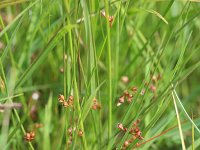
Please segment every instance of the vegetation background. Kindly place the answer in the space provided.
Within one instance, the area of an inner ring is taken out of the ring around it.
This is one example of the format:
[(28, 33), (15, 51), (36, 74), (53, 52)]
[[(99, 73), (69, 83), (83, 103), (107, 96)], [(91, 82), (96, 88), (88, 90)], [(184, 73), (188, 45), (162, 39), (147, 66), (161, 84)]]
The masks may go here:
[[(181, 149), (200, 149), (200, 120), (199, 116), (200, 112), (200, 43), (200, 5), (199, 0), (93, 0), (0, 0), (0, 112), (0, 149), (87, 149), (152, 149), (156, 150)], [(140, 120), (138, 127), (142, 133), (134, 131), (133, 135), (129, 134), (133, 124), (136, 120)], [(131, 141), (130, 138), (136, 137), (137, 133), (141, 137)], [(67, 106), (70, 102), (70, 94), (73, 98), (71, 106)], [(61, 102), (63, 97), (59, 94), (64, 96), (66, 103)]]

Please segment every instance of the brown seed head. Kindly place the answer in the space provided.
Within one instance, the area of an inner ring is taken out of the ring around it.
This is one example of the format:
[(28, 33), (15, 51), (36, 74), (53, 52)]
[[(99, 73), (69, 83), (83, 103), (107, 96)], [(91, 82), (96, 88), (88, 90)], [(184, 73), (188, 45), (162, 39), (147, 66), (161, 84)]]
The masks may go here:
[(67, 101), (64, 101), (63, 104), (64, 107), (68, 107), (69, 105)]
[(117, 127), (121, 130), (124, 130), (124, 128), (122, 124), (123, 123), (118, 123)]
[(150, 86), (150, 90), (153, 92), (156, 92), (156, 85), (155, 87), (152, 83)]
[(36, 137), (35, 136), (35, 132), (34, 131), (30, 132), (31, 139), (32, 138)]
[(65, 99), (64, 95), (60, 94), (58, 98), (59, 102), (62, 103), (66, 100)]
[(137, 92), (137, 88), (138, 87), (134, 86), (130, 89), (134, 92)]
[(120, 97), (118, 101), (120, 103), (124, 103), (125, 99), (124, 95)]
[(123, 131), (125, 132), (129, 129), (125, 127)]
[(78, 133), (78, 136), (82, 137), (83, 135), (83, 131), (81, 129)]
[(68, 130), (68, 134), (71, 135), (72, 135), (72, 128), (69, 128)]
[(32, 141), (35, 137), (35, 132), (31, 131), (33, 132), (27, 133), (26, 133), (24, 138), (25, 138), (26, 141)]
[(136, 147), (139, 147), (141, 145), (138, 143), (136, 143)]
[(73, 96), (71, 94), (69, 97), (69, 100), (73, 101)]
[(129, 143), (129, 141), (125, 141), (123, 146), (126, 147), (128, 147)]
[(139, 124), (141, 120), (139, 119), (137, 119), (136, 123), (137, 121), (137, 124)]
[(129, 92), (127, 91), (128, 90), (124, 91), (124, 96), (127, 97), (129, 96)]

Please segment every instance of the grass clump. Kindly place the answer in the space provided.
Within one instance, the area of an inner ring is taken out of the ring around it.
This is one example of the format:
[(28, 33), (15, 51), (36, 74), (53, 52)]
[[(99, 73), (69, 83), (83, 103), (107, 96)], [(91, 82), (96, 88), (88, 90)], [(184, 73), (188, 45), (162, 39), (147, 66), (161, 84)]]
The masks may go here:
[(150, 1), (146, 0), (137, 1), (125, 0), (106, 1), (67, 0), (2, 0), (0, 4), (0, 117), (1, 121), (0, 128), (0, 144), (3, 149), (47, 149), (159, 149), (198, 149), (200, 144), (199, 140), (200, 126), (199, 112), (200, 54), (199, 37), (200, 23), (200, 2), (189, 0)]

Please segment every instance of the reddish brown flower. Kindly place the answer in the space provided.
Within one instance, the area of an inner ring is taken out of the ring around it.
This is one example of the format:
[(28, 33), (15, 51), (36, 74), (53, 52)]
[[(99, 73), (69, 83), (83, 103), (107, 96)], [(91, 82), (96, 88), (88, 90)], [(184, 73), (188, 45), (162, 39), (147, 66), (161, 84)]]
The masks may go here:
[(118, 123), (117, 127), (121, 130), (123, 131), (124, 129), (123, 125), (121, 124), (123, 123)]
[(64, 95), (60, 94), (58, 98), (59, 102), (62, 103), (66, 100), (65, 99)]
[(64, 107), (68, 107), (69, 105), (67, 101), (64, 101), (63, 104)]
[(95, 97), (93, 100), (92, 110), (93, 109), (94, 110), (98, 110), (96, 109), (100, 110), (101, 109), (101, 105)]
[(155, 87), (152, 83), (150, 86), (150, 89), (153, 93), (156, 92), (156, 85)]
[(130, 89), (134, 92), (137, 92), (137, 87), (134, 86)]
[(25, 140), (30, 142), (30, 141), (34, 140), (35, 136), (35, 132), (33, 131), (29, 132), (26, 133), (24, 139), (25, 137)]
[(83, 135), (83, 131), (81, 130), (79, 130), (78, 135), (80, 137), (84, 136)]

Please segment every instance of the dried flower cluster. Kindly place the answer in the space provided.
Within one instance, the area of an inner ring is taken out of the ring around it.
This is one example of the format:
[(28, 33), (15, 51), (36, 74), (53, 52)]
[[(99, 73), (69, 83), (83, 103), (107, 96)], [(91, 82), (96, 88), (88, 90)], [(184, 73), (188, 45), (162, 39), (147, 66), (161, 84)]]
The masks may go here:
[(93, 100), (93, 102), (92, 109), (95, 110), (100, 110), (101, 109), (101, 105), (95, 97)]
[[(130, 139), (125, 141), (123, 145), (123, 148), (121, 149), (125, 149), (136, 139), (143, 140), (142, 133), (139, 128), (138, 125), (140, 122), (139, 118), (136, 122), (134, 122), (129, 132), (130, 135), (131, 133), (132, 137)], [(119, 122), (117, 127), (121, 130), (121, 131), (126, 132), (129, 130), (120, 123)], [(136, 146), (139, 146), (139, 144), (138, 142)]]
[(118, 100), (117, 106), (119, 106), (125, 102), (125, 100), (129, 103), (131, 103), (133, 98), (133, 95), (130, 93), (134, 93), (133, 94), (137, 92), (137, 87), (132, 87), (131, 90), (133, 92), (129, 93), (126, 89), (126, 92), (125, 90), (122, 96), (120, 96), (120, 98)]
[(73, 107), (73, 97), (71, 94), (68, 99), (69, 100), (65, 100), (65, 99), (64, 95), (60, 94), (58, 98), (59, 103), (60, 103), (65, 107)]
[(35, 132), (33, 131), (29, 132), (28, 131), (25, 135), (25, 137), (24, 137), (26, 141), (30, 142), (30, 141), (34, 140), (35, 136)]
[[(75, 126), (74, 128), (70, 127), (67, 131), (69, 136), (69, 138), (67, 142), (67, 143), (69, 146), (72, 142), (73, 136), (73, 132), (77, 131), (76, 130)], [(78, 132), (78, 136), (81, 137), (82, 137), (84, 133), (82, 132), (84, 131), (80, 130)]]
[(109, 22), (109, 25), (111, 28), (114, 20), (114, 16), (107, 16), (105, 11), (101, 11), (101, 15), (106, 18)]

